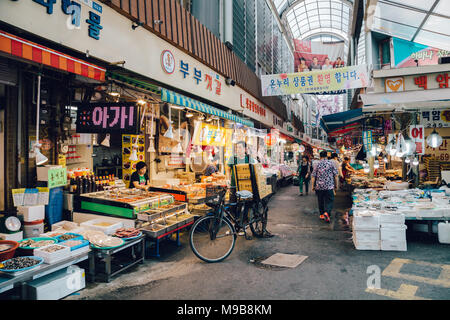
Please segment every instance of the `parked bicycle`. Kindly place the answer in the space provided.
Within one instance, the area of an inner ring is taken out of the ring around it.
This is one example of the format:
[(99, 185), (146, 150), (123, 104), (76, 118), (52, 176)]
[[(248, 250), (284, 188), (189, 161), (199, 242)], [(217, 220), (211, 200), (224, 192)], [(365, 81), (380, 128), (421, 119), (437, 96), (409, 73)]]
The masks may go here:
[(213, 214), (207, 215), (200, 218), (194, 223), (190, 231), (189, 240), (191, 248), (195, 255), (202, 260), (209, 263), (222, 261), (230, 255), (234, 248), (238, 233), (241, 229), (245, 234), (247, 240), (252, 239), (245, 233), (248, 225), (254, 237), (259, 237), (272, 236), (266, 229), (268, 213), (267, 199), (255, 200), (252, 193), (248, 191), (242, 191), (236, 192), (237, 199), (236, 203), (231, 203), (225, 206), (225, 195), (228, 187), (221, 187), (216, 190), (216, 196), (205, 204), (214, 209)]

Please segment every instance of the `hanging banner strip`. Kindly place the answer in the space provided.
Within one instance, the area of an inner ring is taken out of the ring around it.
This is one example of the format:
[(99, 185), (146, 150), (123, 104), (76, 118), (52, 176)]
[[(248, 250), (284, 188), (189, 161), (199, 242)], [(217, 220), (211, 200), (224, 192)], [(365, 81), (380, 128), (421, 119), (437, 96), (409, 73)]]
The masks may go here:
[(286, 74), (261, 75), (262, 90), (263, 96), (271, 96), (288, 95), (302, 93), (314, 93), (319, 94), (324, 92), (337, 91), (365, 87), (369, 86), (370, 80), (367, 65), (352, 66), (325, 70), (320, 70), (308, 72), (302, 72)]

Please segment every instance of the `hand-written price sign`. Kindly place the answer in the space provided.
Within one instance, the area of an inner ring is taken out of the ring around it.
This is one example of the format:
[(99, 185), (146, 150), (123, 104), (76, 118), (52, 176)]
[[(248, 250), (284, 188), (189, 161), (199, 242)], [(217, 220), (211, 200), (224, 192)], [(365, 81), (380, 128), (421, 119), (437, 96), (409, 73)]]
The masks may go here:
[(52, 188), (56, 187), (65, 186), (67, 183), (67, 172), (65, 167), (61, 167), (63, 168), (57, 168), (49, 169), (48, 172), (48, 188)]
[(76, 133), (101, 133), (108, 132), (131, 133), (129, 134), (137, 133), (138, 128), (137, 125), (137, 120), (138, 116), (136, 107), (134, 103), (94, 103), (92, 104), (82, 105), (78, 107), (77, 115), (76, 128)]
[(412, 139), (416, 144), (416, 152), (421, 155), (425, 154), (425, 137), (424, 126), (422, 125), (417, 125), (413, 126), (410, 126), (410, 133), (409, 133)]

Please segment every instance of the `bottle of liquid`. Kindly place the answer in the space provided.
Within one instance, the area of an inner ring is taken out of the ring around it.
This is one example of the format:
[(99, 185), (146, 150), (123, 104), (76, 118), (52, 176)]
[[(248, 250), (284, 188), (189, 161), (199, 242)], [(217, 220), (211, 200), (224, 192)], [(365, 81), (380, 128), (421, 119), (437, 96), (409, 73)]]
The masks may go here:
[(76, 181), (76, 194), (79, 195), (81, 194), (82, 190), (82, 180), (80, 176), (77, 176)]
[(111, 185), (115, 186), (115, 178), (113, 173), (112, 175), (112, 184)]
[(85, 173), (83, 173), (82, 178), (82, 186), (81, 186), (82, 188), (81, 192), (82, 194), (87, 193), (88, 189), (88, 181)]
[(89, 192), (94, 192), (95, 186), (95, 182), (94, 173), (92, 172), (90, 172), (89, 180), (90, 184)]
[(76, 192), (76, 185), (77, 187), (76, 180), (74, 174), (72, 174), (70, 178), (69, 192), (72, 194), (75, 194)]

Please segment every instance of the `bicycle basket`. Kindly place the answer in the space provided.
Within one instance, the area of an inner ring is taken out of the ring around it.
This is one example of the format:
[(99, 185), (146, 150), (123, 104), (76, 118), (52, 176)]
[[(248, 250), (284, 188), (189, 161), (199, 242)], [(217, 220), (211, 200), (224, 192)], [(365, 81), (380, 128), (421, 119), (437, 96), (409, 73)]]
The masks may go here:
[(210, 186), (206, 186), (206, 200), (205, 204), (212, 207), (220, 205), (220, 204), (225, 196), (226, 192), (226, 188), (219, 186), (212, 185)]

